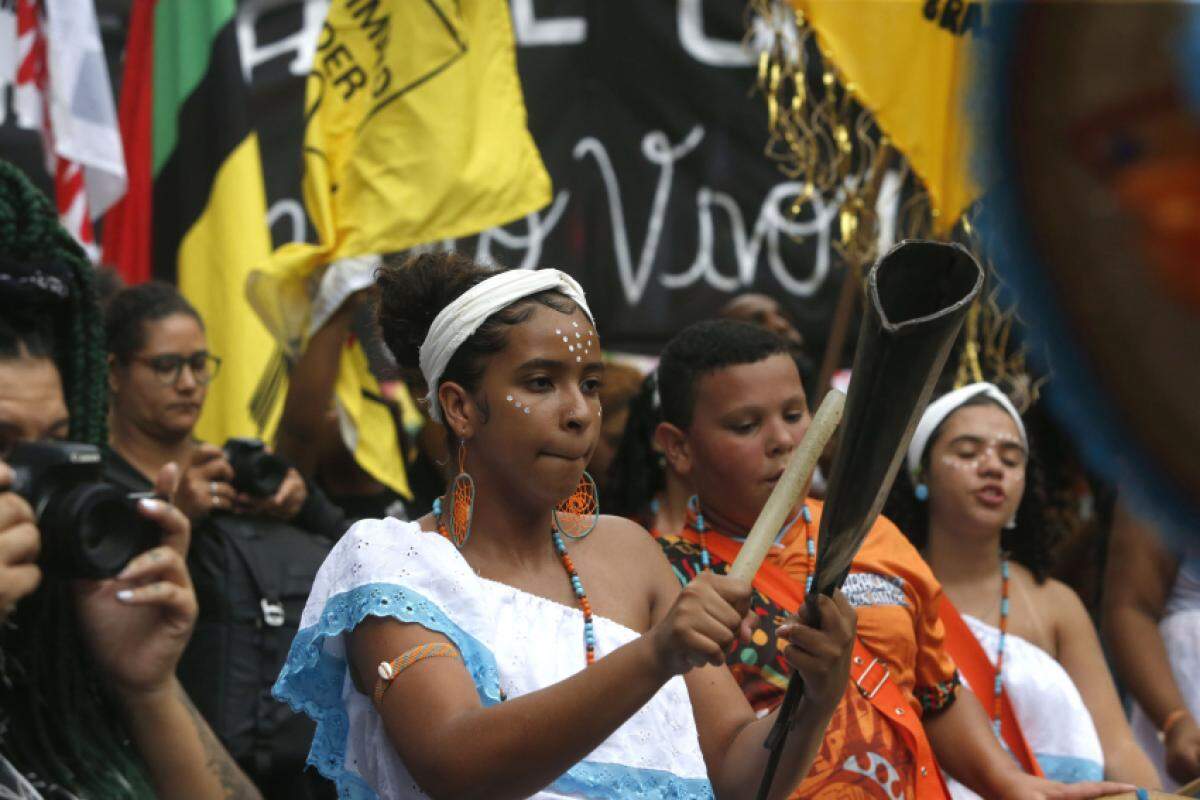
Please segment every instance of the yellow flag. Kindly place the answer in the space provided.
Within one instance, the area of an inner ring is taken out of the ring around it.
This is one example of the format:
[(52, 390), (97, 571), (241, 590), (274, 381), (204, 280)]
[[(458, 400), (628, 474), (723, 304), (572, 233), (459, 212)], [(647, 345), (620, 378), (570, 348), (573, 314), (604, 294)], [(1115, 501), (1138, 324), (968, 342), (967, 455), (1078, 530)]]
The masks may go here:
[[(203, 412), (194, 432), (200, 439), (221, 445), (230, 436), (261, 436), (262, 428), (247, 401), (275, 350), (273, 340), (237, 289), (257, 262), (269, 255), (271, 248), (270, 235), (265, 221), (267, 204), (262, 179), (257, 135), (249, 134), (229, 153), (216, 171), (204, 210), (179, 243), (177, 285), (205, 320), (209, 350), (222, 358), (221, 372), (209, 388)], [(264, 417), (277, 417), (282, 405), (277, 400), (264, 409)]]
[[(376, 256), (447, 238), (466, 236), (512, 221), (550, 203), (550, 181), (528, 129), (507, 3), (503, 0), (333, 0), (318, 42), (306, 99), (304, 199), (319, 242), (285, 244), (247, 283), (249, 298), (269, 329), (295, 354), (348, 293), (370, 284)], [(392, 418), (362, 399), (381, 396), (361, 352), (343, 358), (336, 392), (344, 437), (364, 469), (399, 492), (408, 493)]]
[(823, 54), (839, 71), (855, 96), (868, 110), (925, 184), (935, 210), (934, 229), (943, 234), (950, 230), (966, 207), (980, 194), (971, 172), (971, 137), (964, 103), (979, 34), (985, 22), (986, 3), (977, 0), (791, 0), (794, 7), (815, 32)]

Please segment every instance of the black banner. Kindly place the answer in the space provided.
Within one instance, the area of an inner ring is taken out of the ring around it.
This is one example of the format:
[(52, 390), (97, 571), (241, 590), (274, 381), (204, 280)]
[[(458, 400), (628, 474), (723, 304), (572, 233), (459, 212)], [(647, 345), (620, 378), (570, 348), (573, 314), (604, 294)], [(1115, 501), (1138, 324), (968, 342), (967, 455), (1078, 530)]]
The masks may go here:
[[(823, 346), (842, 272), (829, 240), (837, 222), (834, 198), (814, 198), (794, 220), (788, 213), (803, 185), (786, 180), (762, 152), (766, 142), (765, 103), (752, 93), (757, 67), (751, 50), (742, 46), (747, 24), (742, 3), (718, 0), (511, 0), (510, 5), (530, 126), (554, 184), (551, 206), (505, 227), (452, 243), (458, 250), (508, 266), (558, 266), (583, 282), (608, 348), (651, 353), (683, 325), (709, 315), (734, 294), (754, 288), (782, 299), (813, 346)], [(243, 0), (238, 10), (238, 42), (252, 92), (254, 121), (260, 135), (275, 243), (312, 236), (299, 198), (304, 80), (327, 5), (323, 0)]]

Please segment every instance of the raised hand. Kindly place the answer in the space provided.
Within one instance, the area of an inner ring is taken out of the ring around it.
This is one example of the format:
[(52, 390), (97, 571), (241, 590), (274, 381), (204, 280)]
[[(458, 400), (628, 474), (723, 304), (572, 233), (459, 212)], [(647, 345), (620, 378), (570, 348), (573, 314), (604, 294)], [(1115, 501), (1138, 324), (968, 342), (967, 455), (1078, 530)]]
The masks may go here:
[(650, 632), (658, 661), (667, 675), (683, 674), (695, 667), (724, 664), (727, 650), (737, 637), (750, 604), (751, 588), (748, 582), (705, 571), (683, 589), (666, 615)]
[(40, 547), (40, 537), (31, 508), (25, 500), (14, 492), (4, 490), (10, 486), (13, 479), (12, 469), (0, 460), (0, 619), (7, 616), (17, 601), (33, 592), (41, 582), (41, 572), (36, 562)]
[[(139, 513), (158, 524), (163, 532), (162, 544), (133, 558), (116, 578), (99, 581), (77, 581), (75, 597), (81, 631), (96, 663), (119, 695), (134, 696), (172, 690), (175, 669), (197, 617), (197, 602), (185, 562), (190, 536), (190, 523), (180, 510), (162, 499), (139, 500)], [(179, 474), (176, 465), (168, 464), (159, 474), (155, 486), (157, 495), (171, 497)]]
[(222, 449), (211, 444), (204, 443), (196, 446), (184, 469), (174, 503), (193, 523), (202, 520), (214, 510), (233, 510), (238, 495), (231, 483), (235, 475)]

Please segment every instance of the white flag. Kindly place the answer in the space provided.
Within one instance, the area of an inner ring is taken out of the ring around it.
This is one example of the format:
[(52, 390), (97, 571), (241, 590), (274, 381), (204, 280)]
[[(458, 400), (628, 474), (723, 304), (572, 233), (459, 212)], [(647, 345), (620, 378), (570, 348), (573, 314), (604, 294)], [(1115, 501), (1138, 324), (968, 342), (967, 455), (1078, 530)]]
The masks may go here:
[(0, 0), (0, 125), (7, 120), (8, 88), (15, 85), (17, 61), (17, 34), (15, 0)]
[(14, 86), (13, 104), (19, 126), (41, 131), (48, 169), (54, 180), (56, 205), (63, 224), (94, 259), (98, 256), (91, 220), (103, 214), (126, 192), (127, 180), (121, 137), (93, 0), (44, 0), (40, 7), (37, 0), (0, 0), (0, 88)]
[(46, 0), (47, 16), (47, 39), (50, 83), (49, 108), (57, 156), (80, 165), (83, 169), (88, 205), (94, 218), (101, 216), (125, 193), (127, 182), (122, 144), (106, 61), (98, 29), (93, 0)]

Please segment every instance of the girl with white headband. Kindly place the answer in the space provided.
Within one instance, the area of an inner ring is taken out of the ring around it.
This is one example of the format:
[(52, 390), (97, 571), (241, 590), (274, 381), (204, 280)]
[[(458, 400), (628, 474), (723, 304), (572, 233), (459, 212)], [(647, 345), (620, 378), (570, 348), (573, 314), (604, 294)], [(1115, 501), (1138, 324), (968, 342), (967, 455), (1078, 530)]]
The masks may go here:
[[(1065, 783), (1108, 778), (1156, 788), (1158, 779), (1148, 759), (1136, 744), (1122, 710), (1088, 613), (1073, 590), (1048, 576), (1049, 522), (1041, 517), (1044, 496), (1039, 474), (1029, 470), (1029, 439), (1019, 412), (993, 383), (976, 383), (951, 392), (930, 404), (918, 424), (906, 456), (908, 483), (899, 480), (885, 513), (908, 534), (932, 568), (949, 601), (940, 614), (947, 631), (946, 645), (1010, 751), (1030, 769)], [(948, 782), (954, 798), (973, 798), (977, 795), (952, 779)]]
[[(632, 522), (598, 514), (594, 487), (584, 470), (601, 430), (598, 391), (604, 372), (598, 333), (579, 284), (558, 270), (491, 272), (453, 254), (427, 254), (381, 268), (379, 320), (385, 340), (403, 369), (419, 367), (427, 382), (429, 410), (452, 438), (459, 473), (433, 513), (415, 522), (365, 519), (345, 534), (319, 572), (275, 694), (317, 720), (310, 762), (337, 784), (342, 797), (753, 798), (769, 752), (762, 745), (775, 719), (757, 718), (724, 665), (724, 651), (746, 627), (750, 585), (710, 574), (682, 590), (654, 540)], [(823, 614), (821, 629), (792, 625), (787, 652), (808, 688), (772, 796), (784, 799), (807, 772), (847, 680), (855, 617), (844, 601)]]

